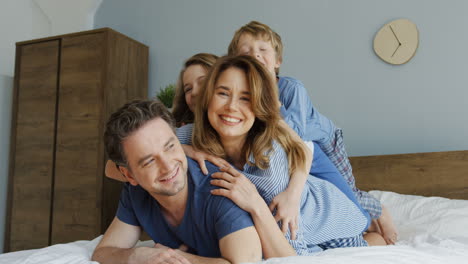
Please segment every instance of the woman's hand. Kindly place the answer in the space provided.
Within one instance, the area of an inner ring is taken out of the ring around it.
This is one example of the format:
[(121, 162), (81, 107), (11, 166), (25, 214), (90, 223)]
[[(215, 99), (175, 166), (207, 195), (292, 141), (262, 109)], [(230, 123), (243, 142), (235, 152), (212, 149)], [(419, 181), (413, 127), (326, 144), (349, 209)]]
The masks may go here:
[(231, 166), (220, 168), (221, 172), (217, 172), (212, 174), (213, 180), (211, 180), (211, 184), (222, 188), (218, 189), (215, 189), (211, 191), (212, 194), (226, 197), (233, 201), (237, 205), (242, 209), (252, 214), (262, 206), (266, 206), (266, 204), (262, 197), (259, 194), (254, 184), (241, 173)]
[(203, 173), (206, 175), (208, 174), (208, 170), (206, 166), (205, 161), (208, 161), (221, 168), (222, 167), (231, 166), (228, 162), (221, 158), (211, 155), (207, 153), (195, 150), (192, 146), (182, 144), (182, 148), (183, 148), (186, 155), (196, 161), (197, 161)]
[(271, 202), (269, 207), (272, 213), (276, 210), (275, 218), (276, 222), (281, 221), (282, 225), (281, 229), (284, 235), (286, 234), (289, 228), (292, 240), (296, 240), (296, 234), (298, 227), (298, 219), (300, 204), (301, 192), (294, 192), (290, 190), (286, 189), (286, 190), (278, 194)]
[(278, 226), (267, 205), (263, 199), (259, 194), (254, 184), (241, 173), (234, 168), (230, 166), (221, 168), (221, 172), (213, 173), (212, 177), (215, 179), (210, 182), (216, 186), (223, 188), (211, 190), (212, 195), (218, 195), (226, 197), (230, 199), (242, 209), (251, 214), (256, 229), (259, 235), (261, 240), (264, 258), (295, 256), (296, 252), (286, 239)]

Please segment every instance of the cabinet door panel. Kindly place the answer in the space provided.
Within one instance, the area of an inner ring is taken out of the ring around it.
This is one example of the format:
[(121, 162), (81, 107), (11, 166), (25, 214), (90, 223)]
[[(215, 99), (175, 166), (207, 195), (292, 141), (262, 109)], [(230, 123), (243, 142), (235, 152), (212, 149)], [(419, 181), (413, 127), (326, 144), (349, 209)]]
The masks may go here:
[(15, 138), (13, 153), (12, 184), (11, 209), (10, 222), (8, 250), (12, 251), (44, 247), (49, 245), (50, 219), (53, 176), (53, 169), (55, 134), (56, 101), (59, 49), (59, 41), (48, 41), (28, 45), (18, 46), (18, 71), (15, 102), (16, 110), (16, 126), (13, 133)]
[[(120, 34), (109, 32), (108, 37), (109, 44), (107, 51), (107, 65), (105, 95), (105, 102), (106, 107), (103, 113), (103, 119), (107, 120), (111, 114), (125, 103), (132, 100), (147, 98), (148, 77), (148, 49), (138, 43), (133, 41), (129, 41), (128, 37)], [(105, 178), (103, 181), (103, 189), (102, 204), (103, 208), (102, 215), (102, 231), (106, 230), (114, 218), (117, 210), (122, 184), (119, 182)]]
[(57, 141), (54, 195), (54, 206), (52, 236), (52, 244), (84, 239), (92, 239), (100, 234), (101, 201), (102, 169), (102, 128), (101, 113), (103, 105), (103, 95), (102, 84), (104, 61), (104, 51), (105, 33), (92, 34), (68, 37), (62, 39), (58, 118), (57, 125)]

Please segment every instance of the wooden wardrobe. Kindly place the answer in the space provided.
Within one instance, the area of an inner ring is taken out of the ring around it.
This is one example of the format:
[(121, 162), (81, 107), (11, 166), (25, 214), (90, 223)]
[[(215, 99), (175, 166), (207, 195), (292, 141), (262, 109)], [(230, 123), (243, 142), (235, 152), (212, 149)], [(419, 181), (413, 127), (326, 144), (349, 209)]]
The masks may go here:
[(112, 112), (129, 100), (136, 98), (146, 98), (148, 85), (148, 47), (128, 37), (108, 28), (94, 30), (16, 43), (15, 86), (13, 108), (7, 223), (5, 241), (5, 252), (44, 247), (52, 244), (92, 239), (103, 233), (115, 215), (121, 188), (121, 184), (103, 177), (106, 158), (103, 141), (103, 135), (106, 121)]

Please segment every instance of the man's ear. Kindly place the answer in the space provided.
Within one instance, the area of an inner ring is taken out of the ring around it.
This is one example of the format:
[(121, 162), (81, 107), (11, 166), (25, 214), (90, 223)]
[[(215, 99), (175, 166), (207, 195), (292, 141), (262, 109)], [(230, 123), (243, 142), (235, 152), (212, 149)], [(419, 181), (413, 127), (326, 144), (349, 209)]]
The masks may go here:
[(122, 174), (123, 175), (124, 175), (127, 180), (131, 185), (136, 186), (138, 185), (138, 183), (134, 177), (132, 173), (128, 168), (123, 166), (119, 166), (119, 169)]

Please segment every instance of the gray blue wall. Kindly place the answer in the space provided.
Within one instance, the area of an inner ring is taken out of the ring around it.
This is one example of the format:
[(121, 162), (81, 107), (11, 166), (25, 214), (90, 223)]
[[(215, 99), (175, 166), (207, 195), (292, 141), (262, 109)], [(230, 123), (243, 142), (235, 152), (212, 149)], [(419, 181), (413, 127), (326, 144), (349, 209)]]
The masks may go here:
[[(251, 20), (258, 20), (269, 25), (281, 35), (285, 46), (284, 59), (281, 74), (295, 77), (303, 81), (316, 107), (344, 130), (346, 147), (351, 155), (367, 155), (458, 150), (468, 150), (468, 109), (468, 0), (395, 0), (391, 1), (373, 0), (288, 0), (199, 0), (195, 1), (169, 0), (104, 0), (95, 17), (95, 27), (110, 27), (150, 46), (150, 95), (154, 95), (159, 88), (176, 81), (177, 75), (184, 60), (196, 52), (210, 52), (220, 55), (224, 54), (234, 31)], [(419, 48), (414, 58), (406, 65), (394, 66), (382, 62), (373, 52), (372, 41), (375, 34), (383, 24), (399, 18), (408, 18), (417, 24), (420, 34)]]
[(8, 179), (9, 152), (10, 140), (11, 118), (13, 87), (13, 78), (8, 76), (0, 75), (0, 149), (3, 151), (0, 151), (0, 253), (3, 253), (4, 237), (6, 214), (6, 207)]

